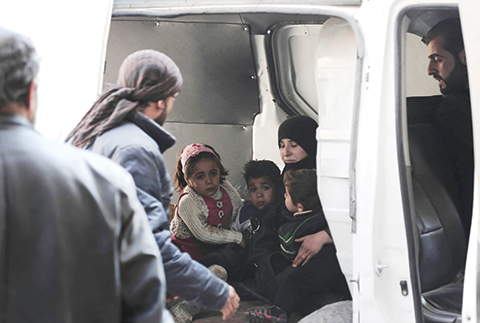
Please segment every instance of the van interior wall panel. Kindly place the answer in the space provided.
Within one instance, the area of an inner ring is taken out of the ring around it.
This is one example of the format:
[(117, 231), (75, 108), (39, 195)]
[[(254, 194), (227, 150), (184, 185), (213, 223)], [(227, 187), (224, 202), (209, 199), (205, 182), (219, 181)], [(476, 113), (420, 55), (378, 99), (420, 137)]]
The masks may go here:
[(242, 20), (249, 25), (253, 34), (266, 34), (268, 30), (273, 30), (280, 27), (284, 25), (295, 24), (323, 24), (330, 16), (308, 15), (284, 14), (257, 14), (242, 14)]
[(241, 24), (191, 23), (164, 21), (157, 21), (151, 18), (142, 20), (116, 20), (112, 21), (107, 48), (107, 56), (104, 82), (115, 83), (120, 64), (130, 53), (142, 49), (155, 49), (168, 55), (176, 62), (182, 72), (184, 82), (181, 92), (176, 101), (174, 108), (168, 120), (174, 122), (217, 124), (232, 124), (251, 125), (255, 115), (259, 113), (259, 102), (258, 85), (256, 79), (256, 72), (249, 32)]
[[(166, 122), (164, 128), (176, 137), (177, 141), (175, 145), (164, 153), (163, 157), (173, 181), (173, 176), (180, 151), (188, 144), (195, 142), (205, 143), (213, 146), (220, 156), (224, 165), (229, 171), (227, 179), (239, 192), (242, 198), (247, 198), (247, 192), (245, 188), (245, 182), (243, 178), (243, 165), (252, 158), (252, 136), (253, 126), (246, 127), (237, 125), (219, 125), (189, 124)], [(171, 203), (176, 203), (179, 195), (175, 193)]]
[[(153, 17), (123, 17), (112, 20), (107, 49), (104, 84), (115, 83), (118, 75), (118, 70), (122, 62), (129, 54), (142, 49), (155, 49), (168, 55), (178, 64), (184, 79), (184, 84), (164, 127), (177, 138), (177, 143), (164, 154), (165, 161), (173, 180), (174, 171), (179, 153), (187, 144), (198, 142), (212, 145), (219, 153), (226, 168), (231, 171), (227, 179), (238, 189), (242, 197), (246, 197), (242, 173), (244, 164), (252, 158), (253, 126), (254, 117), (260, 112), (260, 104), (253, 51), (248, 30), (244, 30), (245, 25), (228, 23), (212, 23), (189, 21), (182, 18), (182, 22), (159, 21)], [(172, 204), (178, 200), (178, 193), (174, 194)]]

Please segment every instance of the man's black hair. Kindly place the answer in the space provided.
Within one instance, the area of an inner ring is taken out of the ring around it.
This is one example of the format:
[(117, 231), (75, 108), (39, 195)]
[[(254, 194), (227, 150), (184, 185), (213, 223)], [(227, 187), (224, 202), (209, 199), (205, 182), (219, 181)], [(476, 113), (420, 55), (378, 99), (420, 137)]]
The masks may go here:
[(443, 39), (443, 48), (452, 54), (456, 58), (458, 58), (458, 55), (464, 48), (463, 36), (461, 27), (460, 18), (450, 18), (441, 21), (434, 26), (430, 30), (427, 34), (422, 40), (427, 45), (434, 39), (440, 37)]

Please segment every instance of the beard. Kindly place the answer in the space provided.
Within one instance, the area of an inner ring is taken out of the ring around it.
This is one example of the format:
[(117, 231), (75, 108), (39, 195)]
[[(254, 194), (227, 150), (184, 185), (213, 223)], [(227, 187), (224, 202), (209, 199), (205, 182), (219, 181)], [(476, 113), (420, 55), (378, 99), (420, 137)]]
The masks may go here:
[(440, 88), (441, 93), (445, 95), (445, 94), (449, 94), (455, 92), (459, 90), (464, 90), (468, 89), (468, 74), (466, 65), (462, 64), (459, 60), (456, 60), (454, 68), (446, 79), (443, 79), (445, 86), (444, 88)]
[(162, 112), (160, 116), (157, 117), (154, 121), (160, 125), (160, 126), (164, 126), (163, 125), (167, 117), (167, 110), (165, 107)]

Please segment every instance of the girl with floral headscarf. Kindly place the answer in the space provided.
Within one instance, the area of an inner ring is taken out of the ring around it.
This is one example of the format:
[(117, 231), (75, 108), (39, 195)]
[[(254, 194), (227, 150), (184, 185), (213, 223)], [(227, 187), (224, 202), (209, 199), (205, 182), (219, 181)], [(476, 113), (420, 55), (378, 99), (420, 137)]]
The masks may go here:
[[(173, 241), (182, 251), (190, 254), (193, 259), (199, 260), (211, 252), (222, 248), (229, 244), (243, 244), (243, 237), (241, 233), (230, 230), (230, 225), (234, 220), (242, 203), (238, 192), (225, 180), (228, 173), (222, 164), (218, 155), (210, 146), (196, 143), (185, 147), (178, 161), (176, 175), (177, 190), (182, 193), (179, 198), (177, 211), (170, 225)], [(216, 263), (228, 268), (228, 264)]]

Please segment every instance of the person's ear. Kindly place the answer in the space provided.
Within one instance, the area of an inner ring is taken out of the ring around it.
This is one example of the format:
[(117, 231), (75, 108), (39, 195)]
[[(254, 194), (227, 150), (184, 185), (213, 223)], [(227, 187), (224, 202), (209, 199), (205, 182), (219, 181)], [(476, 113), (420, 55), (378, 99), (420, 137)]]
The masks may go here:
[(158, 109), (160, 110), (164, 110), (166, 106), (165, 100), (159, 100), (157, 103)]
[(32, 123), (35, 117), (37, 105), (37, 94), (36, 96), (37, 85), (35, 81), (33, 81), (29, 84), (28, 88), (25, 102), (26, 112), (26, 116)]
[(305, 211), (304, 207), (301, 203), (297, 203), (297, 206), (298, 212), (302, 212)]
[(465, 47), (459, 54), (459, 60), (465, 65), (467, 65), (465, 50)]
[(34, 102), (31, 100), (35, 100), (35, 95), (36, 85), (34, 81), (31, 81), (28, 87), (25, 103), (25, 107), (28, 109), (31, 109)]

